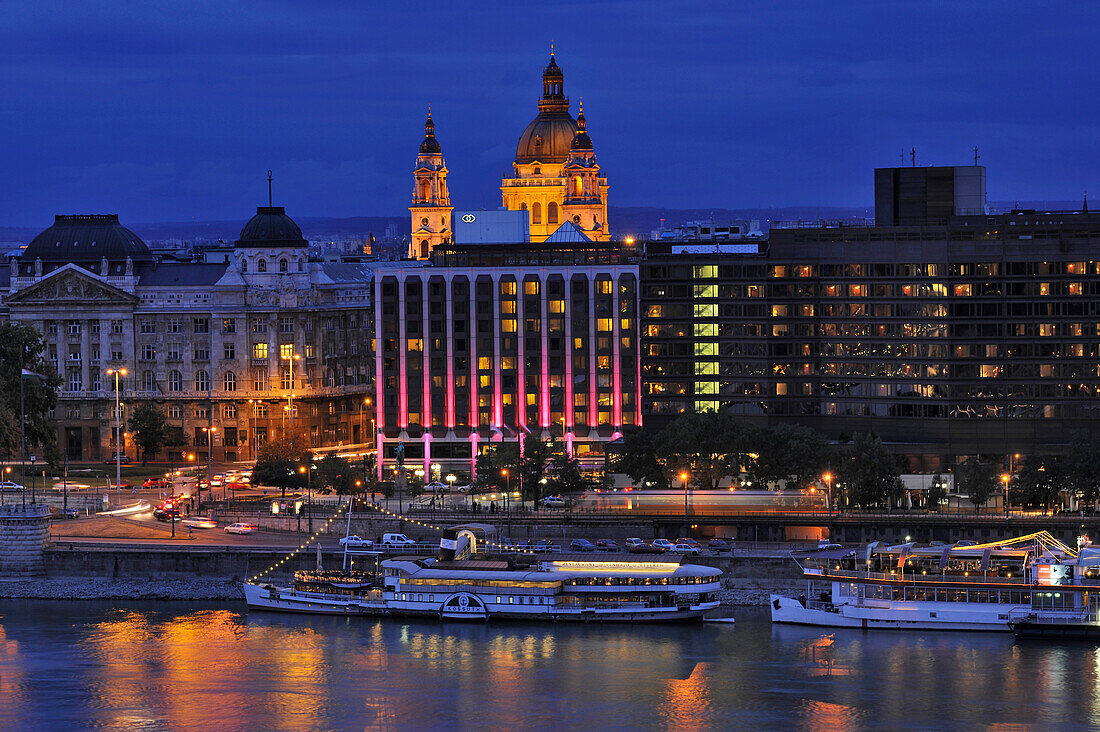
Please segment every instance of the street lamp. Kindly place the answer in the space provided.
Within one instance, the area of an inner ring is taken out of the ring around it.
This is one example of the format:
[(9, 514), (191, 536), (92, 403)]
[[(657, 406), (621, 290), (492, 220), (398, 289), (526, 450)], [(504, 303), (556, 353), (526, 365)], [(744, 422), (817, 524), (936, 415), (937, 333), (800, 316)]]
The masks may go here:
[(1011, 477), (1008, 473), (1001, 474), (1001, 480), (1004, 487), (1004, 511), (1006, 518), (1009, 514), (1009, 484)]
[(288, 401), (289, 423), (290, 431), (293, 432), (294, 424), (293, 393), (294, 383), (294, 378), (293, 374), (294, 368), (294, 362), (300, 360), (300, 355), (293, 352), (293, 348), (291, 347), (281, 354), (281, 359), (289, 361), (289, 375), (290, 389), (288, 393)]
[[(207, 436), (208, 460), (208, 465), (207, 484), (210, 489), (211, 497), (213, 496), (212, 489), (212, 458), (214, 435), (217, 431), (217, 427), (203, 427), (202, 430)], [(196, 501), (201, 508), (201, 483), (199, 483), (198, 495)]]
[(128, 372), (123, 368), (116, 369), (107, 369), (106, 374), (114, 376), (116, 402), (115, 409), (115, 430), (116, 442), (115, 446), (116, 478), (116, 487), (120, 485), (121, 481), (121, 461), (122, 451), (120, 435), (121, 431), (120, 393), (119, 380), (121, 376), (126, 376)]
[[(300, 474), (305, 474), (307, 478), (307, 502), (308, 518), (309, 524), (308, 529), (309, 533), (313, 534), (312, 527), (312, 516), (311, 505), (312, 507), (311, 479), (312, 463), (308, 468), (305, 466), (299, 466), (298, 470)], [(299, 528), (300, 526), (300, 513), (299, 515)]]
[(827, 485), (827, 507), (828, 513), (831, 517), (832, 510), (831, 491), (831, 487), (833, 476), (831, 473), (827, 472), (822, 476)]
[(501, 468), (501, 476), (506, 479), (505, 505), (507, 507), (507, 495), (510, 490), (510, 476), (509, 472), (507, 468)]

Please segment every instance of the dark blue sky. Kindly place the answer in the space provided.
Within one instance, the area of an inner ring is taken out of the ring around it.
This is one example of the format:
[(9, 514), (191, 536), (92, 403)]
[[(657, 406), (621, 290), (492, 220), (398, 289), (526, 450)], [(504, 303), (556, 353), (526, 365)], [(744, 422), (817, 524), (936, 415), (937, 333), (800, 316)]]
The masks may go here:
[(1100, 15), (1089, 3), (827, 2), (604, 2), (396, 3), (320, 0), (42, 3), (4, 2), (0, 38), (0, 225), (47, 226), (55, 213), (119, 212), (126, 222), (243, 219), (266, 198), (265, 171), (274, 168), (276, 197), (294, 217), (402, 214), (411, 193), (410, 173), (428, 102), (432, 106), (457, 208), (499, 206), (499, 176), (510, 167), (517, 137), (533, 116), (550, 39), (554, 38), (574, 109), (582, 96), (598, 158), (610, 180), (612, 205), (653, 205), (676, 208), (871, 204), (872, 167), (898, 164), (900, 151), (916, 146), (919, 164), (967, 164), (979, 145), (993, 200), (1074, 200), (1099, 185)]

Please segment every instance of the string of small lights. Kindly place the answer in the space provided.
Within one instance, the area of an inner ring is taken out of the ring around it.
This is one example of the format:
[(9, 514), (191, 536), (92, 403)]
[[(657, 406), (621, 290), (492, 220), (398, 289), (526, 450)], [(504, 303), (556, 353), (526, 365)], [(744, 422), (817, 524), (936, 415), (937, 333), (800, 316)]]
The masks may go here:
[(275, 570), (296, 556), (310, 545), (308, 544), (325, 532), (330, 525), (346, 510), (350, 507), (350, 502), (341, 505), (324, 524), (298, 547), (290, 553), (263, 571), (257, 574), (251, 578), (250, 582), (254, 583), (264, 576)]
[[(426, 523), (398, 513), (390, 511), (382, 506), (375, 506), (371, 505), (370, 507), (389, 517), (411, 523), (422, 528), (437, 531), (443, 531), (445, 527), (437, 525)], [(521, 553), (533, 555), (537, 553), (532, 550), (511, 545), (507, 545), (483, 539), (482, 543), (494, 548)]]
[[(277, 569), (306, 549), (312, 541), (322, 534), (342, 513), (350, 508), (351, 503), (344, 503), (337, 510), (320, 528), (293, 551), (263, 571), (252, 577), (249, 581), (253, 583)], [(399, 513), (390, 511), (384, 507), (367, 504), (372, 508), (389, 517), (410, 523), (422, 528), (442, 532), (445, 527), (426, 523)], [(533, 550), (486, 540), (482, 540), (484, 544), (497, 549), (532, 555), (537, 554)]]

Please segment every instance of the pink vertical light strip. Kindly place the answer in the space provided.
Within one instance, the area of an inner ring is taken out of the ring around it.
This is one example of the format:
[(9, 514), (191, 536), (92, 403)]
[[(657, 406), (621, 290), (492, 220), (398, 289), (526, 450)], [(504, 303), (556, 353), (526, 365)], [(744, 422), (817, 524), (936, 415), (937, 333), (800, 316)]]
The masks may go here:
[(469, 425), (476, 442), (477, 434), (480, 424), (480, 411), (479, 392), (480, 386), (478, 382), (477, 365), (478, 361), (477, 338), (481, 335), (477, 328), (476, 291), (476, 283), (475, 274), (471, 272), (468, 276), (469, 284), (469, 322), (468, 333), (470, 340), (470, 356), (469, 371), (470, 387), (469, 391), (470, 397), (469, 407), (470, 413)]
[(398, 295), (398, 316), (399, 320), (398, 339), (398, 352), (399, 364), (398, 387), (399, 391), (398, 408), (398, 426), (403, 430), (407, 429), (408, 401), (407, 378), (407, 321), (405, 297), (405, 277), (400, 275), (397, 279)]
[(598, 430), (597, 384), (598, 380), (597, 362), (596, 307), (595, 277), (588, 277), (588, 343), (589, 363), (588, 367), (589, 395), (589, 431)]
[(547, 309), (548, 301), (546, 289), (549, 276), (544, 273), (539, 283), (541, 319), (540, 324), (541, 364), (542, 362), (540, 390), (540, 425), (544, 431), (550, 428), (550, 415), (551, 411), (549, 381), (549, 351), (548, 314)]
[(446, 414), (446, 425), (449, 431), (453, 431), (456, 425), (454, 357), (453, 273), (449, 273), (444, 281), (445, 293), (445, 316), (444, 333), (446, 352), (446, 380), (445, 384)]
[[(527, 424), (527, 408), (526, 365), (525, 361), (526, 351), (526, 335), (525, 289), (526, 285), (525, 274), (521, 271), (516, 273), (516, 309), (515, 316), (517, 320), (516, 336), (516, 385), (514, 398), (515, 402), (515, 425), (518, 432), (520, 425)], [(520, 454), (523, 454), (521, 445)]]
[(565, 311), (564, 315), (565, 323), (565, 377), (563, 414), (565, 419), (564, 438), (568, 455), (573, 456), (574, 395), (573, 370), (573, 334), (572, 311), (572, 282), (567, 269), (563, 272), (564, 282), (564, 290), (563, 297), (565, 304)]
[(494, 423), (499, 426), (503, 426), (503, 407), (501, 387), (501, 346), (500, 329), (501, 323), (500, 300), (500, 287), (499, 272), (492, 277), (493, 318), (494, 330), (493, 334), (494, 342), (494, 353), (493, 358), (494, 372), (493, 395), (493, 411)]
[(621, 370), (621, 331), (620, 288), (619, 278), (621, 274), (617, 268), (612, 273), (612, 309), (613, 313), (612, 332), (613, 341), (612, 346), (613, 351), (612, 360), (612, 401), (614, 426), (617, 431), (622, 428)]
[(421, 410), (421, 422), (425, 435), (430, 434), (433, 426), (433, 419), (430, 364), (430, 332), (428, 327), (429, 309), (429, 295), (430, 277), (421, 275), (420, 280), (422, 294), (421, 299), (420, 335), (421, 345), (420, 357), (421, 361), (422, 387)]
[(375, 414), (375, 430), (374, 438), (376, 449), (376, 458), (375, 463), (376, 477), (380, 480), (382, 476), (382, 462), (384, 442), (381, 430), (385, 428), (384, 419), (384, 386), (382, 348), (383, 343), (382, 322), (382, 285), (381, 278), (376, 277), (373, 283), (375, 326), (374, 350), (375, 364), (375, 394), (373, 402)]

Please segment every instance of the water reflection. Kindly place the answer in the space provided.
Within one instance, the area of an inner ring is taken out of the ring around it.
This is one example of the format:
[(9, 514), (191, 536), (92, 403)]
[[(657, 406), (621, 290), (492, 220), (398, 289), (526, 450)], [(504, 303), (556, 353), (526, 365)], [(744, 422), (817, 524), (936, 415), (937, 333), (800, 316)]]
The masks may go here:
[(765, 613), (743, 610), (736, 626), (689, 625), (672, 627), (444, 623), (248, 614), (227, 606), (197, 610), (177, 605), (55, 605), (47, 603), (0, 603), (0, 728), (211, 729), (583, 728), (590, 729), (801, 729), (814, 731), (895, 728), (1011, 729), (1020, 724), (1084, 729), (1100, 721), (1100, 650), (1089, 647), (1015, 643), (1010, 636), (992, 634), (821, 632), (812, 628), (770, 627)]

